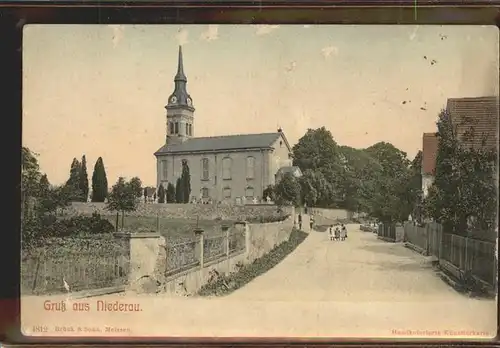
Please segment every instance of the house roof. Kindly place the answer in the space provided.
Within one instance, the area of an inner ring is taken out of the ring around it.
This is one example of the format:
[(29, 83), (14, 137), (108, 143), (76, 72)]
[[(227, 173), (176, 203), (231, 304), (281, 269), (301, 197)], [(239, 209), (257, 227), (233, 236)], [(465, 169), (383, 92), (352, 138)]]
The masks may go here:
[(476, 148), (484, 146), (490, 149), (496, 148), (498, 144), (498, 111), (499, 102), (498, 97), (490, 97), (460, 98), (449, 98), (447, 104), (447, 110), (450, 116), (453, 128), (458, 140), (465, 146), (470, 148), (472, 147)]
[(438, 138), (436, 133), (423, 133), (422, 160), (422, 174), (429, 174), (433, 175), (435, 170), (437, 154), (438, 146)]
[[(262, 149), (271, 148), (274, 143), (279, 137), (283, 135), (281, 132), (274, 132), (272, 133), (248, 134), (232, 135), (208, 137), (203, 137), (191, 138), (181, 143), (175, 144), (167, 144), (161, 147), (154, 155), (193, 152), (230, 150), (247, 149)], [(285, 138), (286, 145), (288, 145)]]

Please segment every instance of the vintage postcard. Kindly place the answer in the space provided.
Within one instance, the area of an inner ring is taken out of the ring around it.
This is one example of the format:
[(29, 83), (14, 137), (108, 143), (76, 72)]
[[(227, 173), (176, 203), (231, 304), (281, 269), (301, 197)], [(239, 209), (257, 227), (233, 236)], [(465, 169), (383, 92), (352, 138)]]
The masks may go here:
[(499, 30), (492, 26), (194, 25), (26, 25), (23, 34), (23, 89), (21, 325), (25, 336), (172, 338), (176, 337), (446, 339), (490, 340), (497, 334), (497, 223)]

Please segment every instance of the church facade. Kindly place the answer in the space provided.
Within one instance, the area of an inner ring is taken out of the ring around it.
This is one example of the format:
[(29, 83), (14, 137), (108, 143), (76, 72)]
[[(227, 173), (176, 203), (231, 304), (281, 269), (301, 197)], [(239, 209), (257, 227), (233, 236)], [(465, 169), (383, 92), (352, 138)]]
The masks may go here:
[(268, 186), (274, 184), (278, 173), (284, 170), (299, 169), (291, 166), (291, 148), (281, 128), (274, 132), (255, 134), (225, 135), (209, 137), (195, 137), (194, 114), (195, 110), (192, 98), (187, 91), (187, 79), (184, 71), (182, 49), (179, 46), (178, 67), (174, 80), (174, 91), (169, 97), (166, 107), (166, 143), (154, 153), (157, 161), (157, 189), (161, 184), (166, 189), (169, 182), (175, 186), (177, 179), (181, 176), (183, 160), (189, 165), (191, 180), (191, 200), (198, 200), (234, 203), (240, 201), (261, 201), (267, 197), (262, 197), (264, 189)]

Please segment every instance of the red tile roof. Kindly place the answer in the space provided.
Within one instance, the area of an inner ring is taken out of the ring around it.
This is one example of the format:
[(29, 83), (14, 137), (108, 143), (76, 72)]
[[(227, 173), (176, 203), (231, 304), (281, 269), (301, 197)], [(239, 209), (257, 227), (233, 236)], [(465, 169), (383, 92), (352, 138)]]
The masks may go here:
[(498, 145), (498, 121), (499, 101), (498, 97), (478, 97), (474, 98), (449, 98), (447, 104), (447, 109), (457, 138), (464, 146), (477, 148), (484, 146), (491, 149), (495, 149)]
[(434, 175), (438, 146), (438, 138), (436, 133), (424, 133), (423, 136), (422, 159), (422, 173), (427, 174)]

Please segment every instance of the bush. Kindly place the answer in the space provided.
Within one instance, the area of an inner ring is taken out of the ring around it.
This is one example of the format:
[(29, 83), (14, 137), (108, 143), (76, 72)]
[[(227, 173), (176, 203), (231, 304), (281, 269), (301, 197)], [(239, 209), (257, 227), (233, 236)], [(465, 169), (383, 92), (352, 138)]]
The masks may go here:
[(290, 217), (290, 214), (276, 214), (278, 215), (258, 216), (249, 217), (247, 220), (248, 223), (268, 223), (284, 221)]
[(46, 215), (39, 218), (30, 218), (23, 221), (22, 228), (22, 238), (23, 248), (41, 244), (45, 238), (54, 237), (64, 237), (82, 235), (93, 235), (110, 233), (114, 231), (114, 227), (107, 219), (103, 218), (97, 213), (93, 213), (92, 216), (76, 216), (66, 219), (57, 220), (55, 216), (51, 215)]

